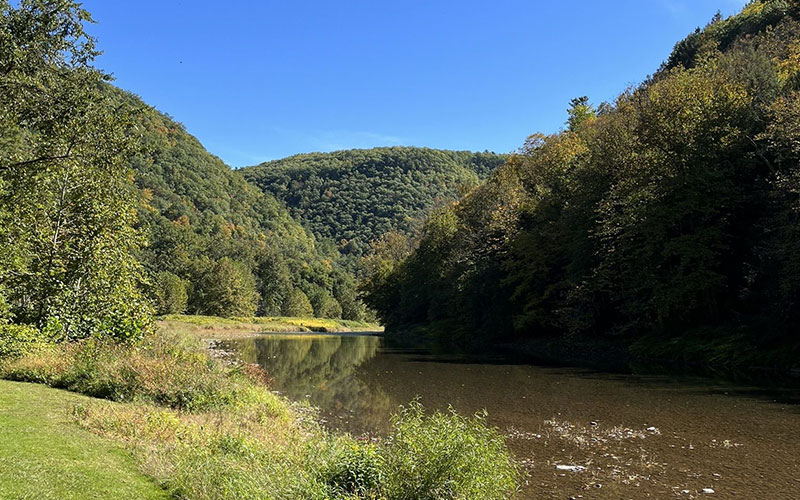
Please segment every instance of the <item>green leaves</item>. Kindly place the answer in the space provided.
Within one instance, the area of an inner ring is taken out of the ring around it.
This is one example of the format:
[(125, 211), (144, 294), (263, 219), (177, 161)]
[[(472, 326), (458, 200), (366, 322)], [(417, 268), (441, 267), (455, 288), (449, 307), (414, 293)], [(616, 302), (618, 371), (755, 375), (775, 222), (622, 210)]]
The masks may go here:
[[(553, 136), (532, 135), (518, 153), (463, 199), (427, 218), (417, 250), (388, 266), (374, 254), (367, 260), (375, 270), (365, 283), (366, 299), (386, 322), (389, 330), (430, 324), (438, 338), (459, 346), (538, 336), (615, 335), (669, 337), (687, 332), (747, 331), (756, 339), (795, 339), (800, 283), (797, 242), (800, 142), (799, 99), (795, 92), (800, 12), (784, 1), (752, 1), (739, 16), (718, 20), (678, 45), (669, 65), (639, 87), (628, 91), (597, 114), (585, 97), (574, 99), (569, 106), (569, 129)], [(762, 334), (767, 323), (771, 334)]]
[(142, 239), (134, 229), (136, 198), (127, 163), (136, 147), (130, 108), (102, 91), (108, 76), (90, 67), (95, 51), (94, 42), (83, 30), (83, 23), (91, 19), (75, 2), (28, 0), (15, 9), (3, 3), (0, 42), (0, 114), (7, 139), (0, 144), (0, 216), (8, 223), (0, 236), (0, 255), (5, 256), (9, 265), (0, 272), (0, 282), (5, 288), (8, 303), (16, 321), (47, 327), (55, 336), (65, 339), (108, 335), (122, 339), (135, 339), (149, 327), (149, 309), (139, 292), (143, 273), (134, 255)]

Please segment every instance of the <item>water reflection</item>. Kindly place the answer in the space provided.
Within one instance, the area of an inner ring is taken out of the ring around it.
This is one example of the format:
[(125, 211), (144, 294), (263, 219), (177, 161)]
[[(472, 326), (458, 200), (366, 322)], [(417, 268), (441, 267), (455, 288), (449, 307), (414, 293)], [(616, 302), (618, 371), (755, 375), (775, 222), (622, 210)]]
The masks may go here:
[[(671, 498), (701, 498), (704, 487), (716, 490), (715, 498), (800, 499), (800, 436), (800, 408), (787, 403), (799, 401), (796, 390), (773, 391), (681, 378), (617, 375), (515, 364), (464, 362), (382, 347), (379, 336), (268, 335), (226, 343), (245, 360), (261, 364), (273, 377), (275, 389), (296, 400), (308, 399), (319, 408), (331, 427), (352, 432), (384, 432), (396, 408), (419, 395), (426, 408), (446, 409), (450, 404), (463, 415), (487, 408), (490, 423), (505, 432), (514, 454), (530, 468), (532, 479), (521, 498)], [(586, 468), (579, 473), (565, 472), (554, 467), (559, 464), (576, 464)]]
[(377, 355), (382, 341), (377, 336), (356, 335), (342, 336), (301, 334), (297, 335), (270, 335), (221, 343), (225, 348), (235, 350), (242, 360), (261, 365), (272, 376), (274, 389), (294, 400), (308, 400), (322, 411), (322, 415), (333, 427), (358, 433), (368, 430), (384, 429), (388, 421), (388, 415), (397, 408), (381, 388), (372, 387), (356, 372), (359, 367)]

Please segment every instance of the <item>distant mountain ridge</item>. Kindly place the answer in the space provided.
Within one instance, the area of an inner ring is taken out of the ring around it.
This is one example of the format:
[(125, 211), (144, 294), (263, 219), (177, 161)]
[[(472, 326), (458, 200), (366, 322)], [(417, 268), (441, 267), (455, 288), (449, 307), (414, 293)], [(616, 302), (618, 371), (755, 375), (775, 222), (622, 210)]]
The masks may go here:
[(372, 149), (355, 149), (324, 153), (301, 154), (240, 169), (245, 178), (266, 192), (284, 202), (293, 216), (312, 231), (317, 238), (334, 242), (339, 251), (346, 255), (359, 256), (365, 253), (371, 241), (392, 230), (411, 232), (432, 208), (452, 202), (477, 185), (506, 160), (507, 156), (488, 152), (478, 153), (414, 147), (381, 147)]

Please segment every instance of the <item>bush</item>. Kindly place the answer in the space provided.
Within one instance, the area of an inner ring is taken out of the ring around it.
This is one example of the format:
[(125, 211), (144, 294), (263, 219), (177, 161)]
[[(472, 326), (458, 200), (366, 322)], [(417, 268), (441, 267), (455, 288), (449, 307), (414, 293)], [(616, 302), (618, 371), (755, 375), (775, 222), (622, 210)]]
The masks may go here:
[[(213, 361), (198, 343), (186, 338), (162, 333), (148, 336), (136, 347), (103, 340), (92, 339), (79, 342), (54, 345), (40, 352), (20, 352), (23, 356), (0, 363), (0, 377), (14, 380), (40, 383), (114, 401), (133, 401), (146, 402), (181, 410), (198, 411), (245, 404), (261, 397), (258, 386), (252, 383), (250, 374), (237, 367), (229, 368)], [(260, 390), (269, 395), (265, 389)]]
[(379, 447), (370, 443), (354, 443), (345, 444), (330, 460), (322, 475), (322, 480), (328, 487), (333, 498), (350, 497), (368, 499), (381, 498), (381, 491), (384, 481), (380, 451)]
[(506, 499), (518, 490), (521, 471), (506, 448), (503, 438), (495, 429), (487, 427), (484, 415), (478, 414), (470, 418), (460, 417), (452, 409), (447, 413), (436, 412), (426, 417), (420, 402), (413, 402), (393, 418), (393, 429), (382, 455), (386, 494), (387, 499), (395, 500)]
[(20, 356), (31, 353), (49, 344), (49, 337), (38, 329), (34, 327), (26, 325), (6, 324), (0, 324), (0, 358), (5, 357), (13, 357)]
[[(41, 383), (128, 404), (90, 402), (76, 407), (73, 415), (83, 427), (104, 435), (122, 439), (137, 452), (144, 470), (177, 497), (213, 500), (256, 498), (325, 500), (454, 500), (507, 498), (516, 491), (520, 473), (507, 450), (500, 434), (486, 426), (483, 416), (463, 418), (452, 412), (426, 415), (416, 401), (393, 418), (393, 431), (382, 443), (360, 442), (347, 435), (330, 435), (313, 421), (313, 410), (289, 404), (263, 385), (268, 375), (249, 365), (228, 366), (210, 358), (202, 344), (192, 338), (162, 331), (134, 346), (95, 339), (57, 344), (12, 358), (0, 359), (0, 378)], [(36, 338), (33, 332), (16, 328), (16, 338)]]

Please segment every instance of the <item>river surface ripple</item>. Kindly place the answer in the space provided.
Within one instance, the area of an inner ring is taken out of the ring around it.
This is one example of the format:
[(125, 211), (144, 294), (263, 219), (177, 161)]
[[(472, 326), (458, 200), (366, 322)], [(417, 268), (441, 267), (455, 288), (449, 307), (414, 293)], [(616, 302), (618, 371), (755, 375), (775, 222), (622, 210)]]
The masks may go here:
[(559, 369), (516, 364), (463, 362), (424, 354), (384, 348), (380, 337), (345, 335), (268, 335), (218, 343), (245, 361), (260, 364), (273, 377), (273, 388), (294, 400), (308, 400), (319, 408), (326, 426), (360, 435), (379, 436), (388, 431), (390, 414), (418, 396), (427, 409), (446, 409), (451, 406), (463, 415), (487, 409), (489, 423), (507, 435), (509, 447), (530, 474), (519, 499), (640, 499), (644, 498), (773, 499), (800, 500), (800, 397), (796, 391), (736, 386), (696, 379), (606, 374), (576, 369)]

